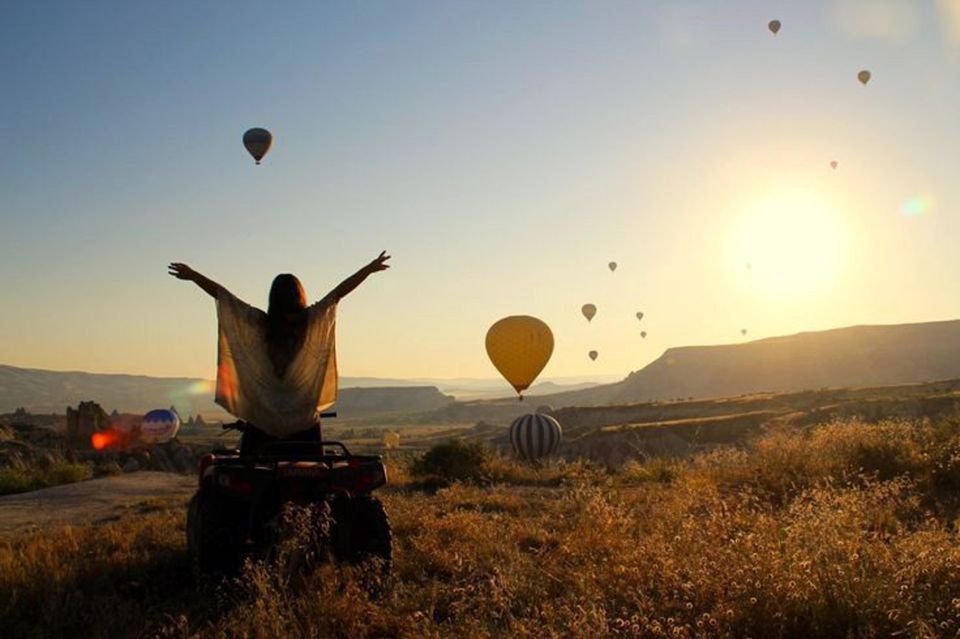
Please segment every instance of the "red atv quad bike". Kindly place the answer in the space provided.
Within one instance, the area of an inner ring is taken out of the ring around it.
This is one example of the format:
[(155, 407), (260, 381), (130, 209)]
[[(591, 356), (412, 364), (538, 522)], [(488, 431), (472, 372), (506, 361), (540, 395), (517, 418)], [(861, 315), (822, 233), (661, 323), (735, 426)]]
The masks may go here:
[[(355, 564), (375, 556), (386, 576), (391, 569), (392, 537), (389, 520), (381, 501), (371, 495), (372, 491), (386, 483), (386, 471), (380, 456), (354, 455), (339, 441), (322, 441), (319, 429), (288, 439), (272, 438), (242, 422), (223, 426), (243, 432), (239, 449), (217, 451), (202, 458), (199, 465), (199, 488), (189, 504), (187, 520), (188, 547), (195, 565), (201, 574), (226, 576), (237, 575), (246, 557), (268, 558), (280, 540), (278, 536), (284, 512), (290, 506), (310, 507), (309, 512), (322, 513), (324, 522), (317, 521), (317, 527), (326, 526), (325, 534), (320, 535), (336, 562)], [(335, 417), (337, 413), (326, 413), (320, 417)]]

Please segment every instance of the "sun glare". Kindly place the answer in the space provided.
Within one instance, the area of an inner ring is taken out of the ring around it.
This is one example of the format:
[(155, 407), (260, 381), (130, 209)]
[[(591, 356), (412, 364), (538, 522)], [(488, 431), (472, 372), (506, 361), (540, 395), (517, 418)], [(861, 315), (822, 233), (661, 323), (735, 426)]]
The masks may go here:
[(830, 286), (842, 269), (847, 246), (847, 235), (841, 216), (824, 200), (817, 195), (806, 191), (778, 192), (758, 200), (747, 208), (731, 234), (733, 252), (746, 272), (747, 281), (766, 296), (787, 299), (812, 296)]

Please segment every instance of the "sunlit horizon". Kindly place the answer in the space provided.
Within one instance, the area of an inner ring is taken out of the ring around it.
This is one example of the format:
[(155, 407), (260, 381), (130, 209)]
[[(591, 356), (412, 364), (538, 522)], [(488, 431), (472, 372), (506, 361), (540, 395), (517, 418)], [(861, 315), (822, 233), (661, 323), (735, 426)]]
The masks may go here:
[[(30, 368), (206, 378), (216, 375), (216, 316), (211, 299), (165, 272), (167, 262), (183, 261), (263, 309), (271, 279), (279, 272), (297, 273), (315, 300), (385, 248), (393, 255), (393, 268), (361, 285), (338, 309), (338, 353), (341, 376), (394, 378), (497, 378), (483, 348), (486, 328), (508, 314), (536, 315), (552, 328), (557, 346), (542, 379), (623, 377), (677, 346), (730, 343), (854, 325), (908, 323), (960, 318), (960, 302), (948, 284), (960, 277), (954, 238), (960, 237), (954, 154), (960, 133), (952, 107), (960, 95), (960, 13), (954, 3), (850, 2), (733, 2), (714, 7), (680, 3), (575, 3), (551, 8), (502, 3), (498, 12), (466, 3), (415, 2), (389, 7), (296, 3), (264, 20), (259, 5), (117, 7), (104, 18), (71, 4), (13, 9), (0, 43), (15, 88), (0, 107), (7, 145), (0, 183), (0, 363)], [(277, 143), (259, 167), (245, 154), (240, 135), (253, 125), (273, 130)], [(599, 310), (589, 323), (579, 309), (588, 302)], [(774, 16), (784, 25), (776, 36), (766, 26)], [(873, 74), (865, 87), (856, 78), (862, 68)]]

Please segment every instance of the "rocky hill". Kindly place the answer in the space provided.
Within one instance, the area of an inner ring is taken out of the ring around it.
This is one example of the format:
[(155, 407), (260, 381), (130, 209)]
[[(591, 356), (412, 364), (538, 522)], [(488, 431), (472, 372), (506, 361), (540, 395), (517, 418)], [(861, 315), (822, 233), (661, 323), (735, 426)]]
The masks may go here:
[(926, 382), (960, 377), (960, 320), (879, 326), (858, 326), (765, 339), (739, 344), (670, 348), (658, 359), (619, 382), (581, 391), (562, 393), (540, 399), (555, 406), (620, 404), (666, 399), (723, 397), (767, 391), (794, 391), (832, 387), (876, 386)]
[(116, 409), (122, 412), (143, 413), (153, 408), (174, 405), (182, 415), (221, 410), (213, 403), (210, 381), (190, 378), (158, 378), (134, 375), (52, 371), (0, 365), (0, 412), (8, 412), (22, 406), (32, 413), (56, 412), (61, 414), (67, 405), (75, 405), (84, 400), (94, 400), (109, 410)]

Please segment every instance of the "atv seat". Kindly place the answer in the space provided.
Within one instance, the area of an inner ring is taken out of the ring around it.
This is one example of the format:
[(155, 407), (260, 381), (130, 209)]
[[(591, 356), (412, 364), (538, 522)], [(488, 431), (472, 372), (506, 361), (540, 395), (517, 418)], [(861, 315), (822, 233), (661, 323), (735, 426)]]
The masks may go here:
[[(245, 457), (256, 457), (264, 455), (270, 447), (272, 454), (278, 454), (280, 447), (288, 453), (305, 452), (309, 451), (315, 454), (323, 454), (322, 447), (322, 433), (319, 419), (315, 426), (293, 434), (287, 437), (278, 437), (268, 434), (249, 422), (239, 421), (232, 424), (225, 424), (222, 428), (238, 430), (242, 432), (240, 444), (240, 456)], [(336, 417), (336, 412), (320, 413), (320, 418), (329, 418)]]

